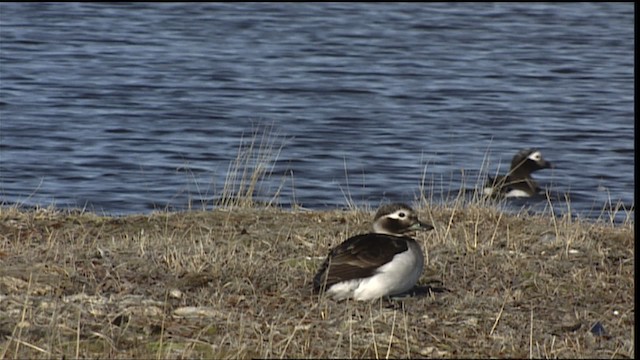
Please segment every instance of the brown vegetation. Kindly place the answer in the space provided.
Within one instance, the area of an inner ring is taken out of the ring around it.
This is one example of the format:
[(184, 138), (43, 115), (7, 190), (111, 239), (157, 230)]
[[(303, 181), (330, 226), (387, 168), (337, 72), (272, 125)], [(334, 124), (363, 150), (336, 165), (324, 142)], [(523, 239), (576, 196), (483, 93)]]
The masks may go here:
[(311, 294), (311, 278), (330, 247), (352, 235), (369, 230), (372, 213), (361, 210), (312, 211), (241, 207), (214, 210), (112, 217), (47, 210), (20, 211), (13, 208), (0, 209), (0, 358), (105, 358), (390, 357), (493, 357), (634, 358), (634, 243), (633, 222), (620, 225), (538, 215), (508, 215), (486, 205), (421, 207), (419, 216), (434, 224), (435, 230), (416, 236), (426, 253), (426, 267), (419, 284), (434, 291), (400, 301), (337, 302)]

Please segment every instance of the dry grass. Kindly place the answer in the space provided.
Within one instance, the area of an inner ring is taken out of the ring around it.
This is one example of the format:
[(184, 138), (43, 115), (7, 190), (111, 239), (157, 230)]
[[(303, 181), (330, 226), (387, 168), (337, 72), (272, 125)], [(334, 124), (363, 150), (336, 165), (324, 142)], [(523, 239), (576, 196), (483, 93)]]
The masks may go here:
[[(262, 186), (268, 183), (273, 172), (273, 166), (277, 161), (285, 141), (276, 133), (272, 126), (258, 126), (253, 129), (252, 136), (248, 139), (242, 137), (236, 158), (230, 163), (221, 195), (217, 200), (217, 205), (224, 208), (253, 207), (259, 203), (266, 206), (272, 206), (276, 203), (283, 185), (282, 181), (278, 189), (263, 189)], [(273, 194), (268, 201), (256, 201), (255, 196), (262, 194)]]
[[(368, 230), (371, 213), (358, 210), (340, 211), (289, 211), (273, 208), (235, 208), (210, 211), (110, 217), (48, 210), (21, 211), (2, 207), (0, 213), (0, 358), (139, 358), (358, 357), (467, 357), (634, 358), (634, 242), (633, 223), (614, 225), (538, 215), (507, 215), (489, 207), (469, 205), (422, 208), (419, 215), (435, 224), (435, 231), (417, 236), (425, 251), (427, 262), (421, 285), (436, 284), (449, 290), (409, 299), (390, 308), (384, 300), (371, 303), (337, 302), (310, 294), (311, 278), (329, 247), (354, 234)], [(605, 334), (594, 334), (589, 330), (596, 322), (604, 327)]]

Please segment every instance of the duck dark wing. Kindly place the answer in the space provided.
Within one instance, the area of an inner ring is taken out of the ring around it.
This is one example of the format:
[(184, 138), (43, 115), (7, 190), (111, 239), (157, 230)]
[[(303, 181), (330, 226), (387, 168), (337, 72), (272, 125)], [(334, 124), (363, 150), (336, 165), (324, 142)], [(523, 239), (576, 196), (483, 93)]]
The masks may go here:
[(503, 175), (497, 175), (493, 177), (489, 175), (488, 178), (487, 183), (486, 181), (485, 186), (490, 187), (500, 188), (504, 186), (505, 182), (508, 181), (507, 176)]
[(372, 233), (351, 237), (341, 244), (332, 249), (324, 262), (321, 266), (314, 278), (314, 291), (318, 292), (325, 286), (327, 288), (337, 283), (342, 281), (367, 277), (371, 276), (375, 273), (376, 269), (392, 260), (395, 255), (408, 250), (407, 240), (414, 241), (411, 238)]

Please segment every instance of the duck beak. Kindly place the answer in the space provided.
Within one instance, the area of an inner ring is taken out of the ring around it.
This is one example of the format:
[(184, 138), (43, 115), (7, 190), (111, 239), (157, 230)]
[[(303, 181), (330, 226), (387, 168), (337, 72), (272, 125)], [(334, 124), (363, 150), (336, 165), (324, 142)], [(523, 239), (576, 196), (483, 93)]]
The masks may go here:
[(410, 230), (419, 230), (428, 231), (433, 229), (434, 227), (430, 224), (418, 221), (410, 227)]

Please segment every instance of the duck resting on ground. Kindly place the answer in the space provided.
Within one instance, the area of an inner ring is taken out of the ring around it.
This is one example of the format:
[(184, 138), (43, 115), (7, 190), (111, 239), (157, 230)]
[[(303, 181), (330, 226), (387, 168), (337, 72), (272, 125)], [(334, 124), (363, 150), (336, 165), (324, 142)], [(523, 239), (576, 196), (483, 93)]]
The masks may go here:
[(338, 300), (349, 298), (357, 300), (370, 300), (406, 292), (413, 288), (420, 277), (424, 266), (424, 255), (420, 246), (408, 233), (418, 230), (433, 230), (431, 225), (420, 221), (412, 208), (405, 204), (395, 203), (381, 206), (374, 217), (373, 226), (373, 233), (362, 234), (351, 237), (332, 249), (319, 269), (313, 280), (313, 289), (315, 293), (324, 293)]

